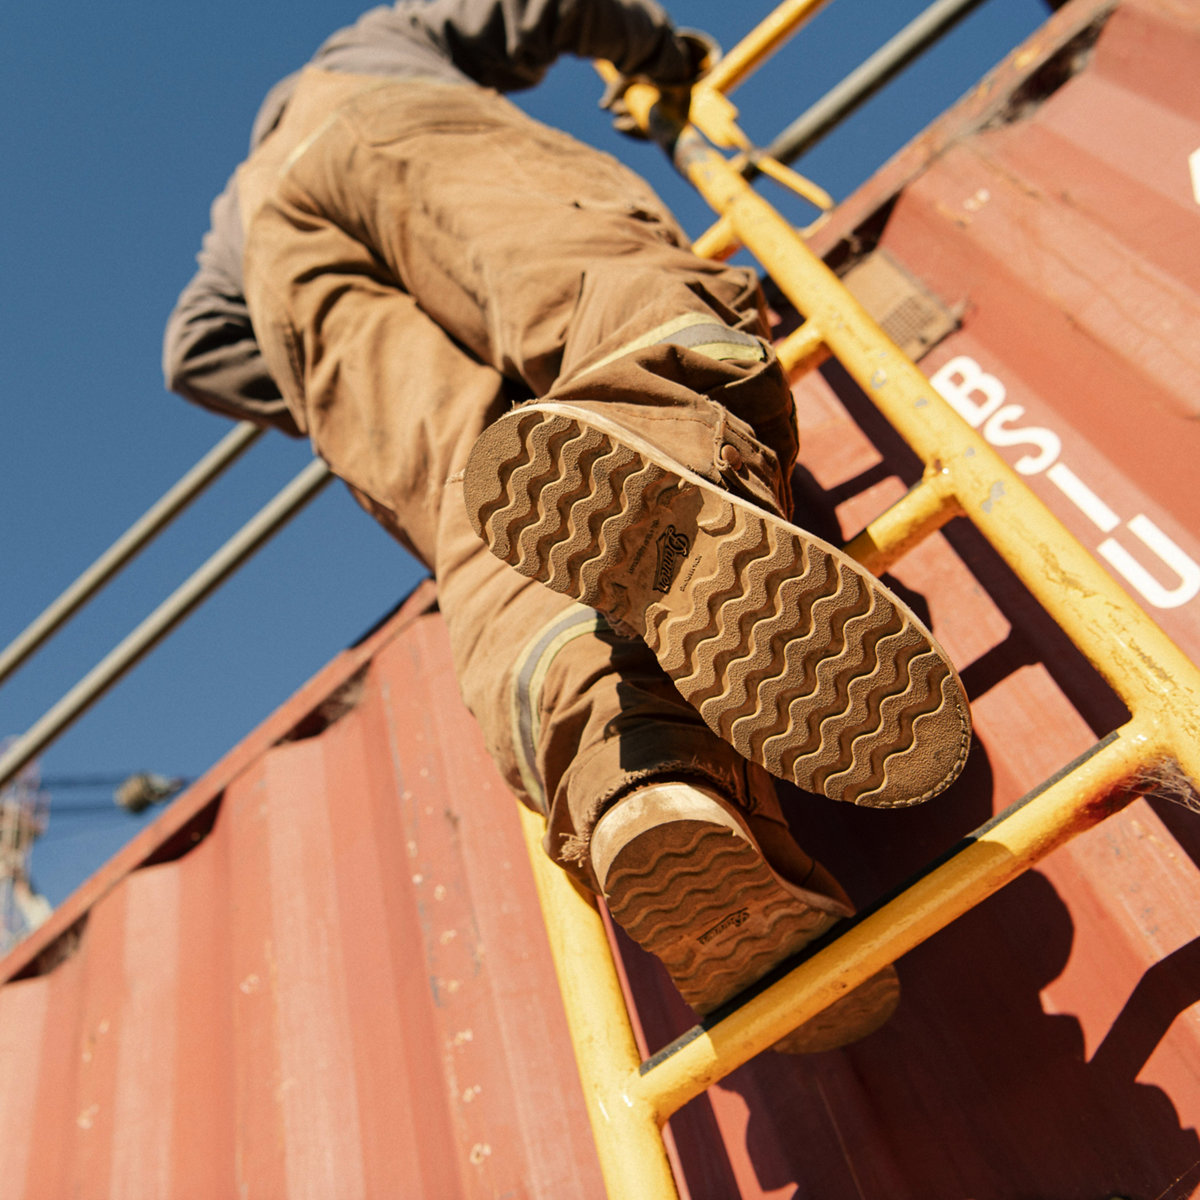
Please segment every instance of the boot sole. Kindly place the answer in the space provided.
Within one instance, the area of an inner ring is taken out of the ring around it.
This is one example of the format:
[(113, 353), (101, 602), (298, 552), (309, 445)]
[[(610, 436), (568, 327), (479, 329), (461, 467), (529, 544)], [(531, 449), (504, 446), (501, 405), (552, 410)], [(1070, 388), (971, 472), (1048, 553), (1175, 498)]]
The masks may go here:
[(706, 481), (623, 428), (593, 413), (549, 403), (523, 406), (487, 428), (473, 449), (464, 479), (469, 518), (492, 552), (521, 572), (641, 634), (679, 690), (718, 735), (776, 776), (833, 799), (873, 807), (900, 807), (922, 802), (944, 789), (962, 770), (970, 740), (969, 710), (957, 675), (940, 647), (914, 614), (881, 583), (833, 546)]
[[(752, 839), (716, 802), (702, 797), (689, 801), (690, 816), (666, 820), (653, 808), (617, 806), (597, 826), (591, 847), (611, 915), (634, 940), (663, 963), (677, 989), (695, 1011), (703, 1016), (726, 1003), (835, 924), (838, 916), (810, 905), (773, 871)], [(776, 1044), (775, 1049), (787, 1053), (816, 1053), (856, 1041), (879, 1028), (896, 1009), (900, 983), (890, 965)]]

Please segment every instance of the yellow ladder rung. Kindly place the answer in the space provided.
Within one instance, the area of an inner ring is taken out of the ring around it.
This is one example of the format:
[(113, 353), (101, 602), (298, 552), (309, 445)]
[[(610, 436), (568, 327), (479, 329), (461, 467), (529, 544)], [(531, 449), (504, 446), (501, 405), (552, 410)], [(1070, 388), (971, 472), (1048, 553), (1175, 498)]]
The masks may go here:
[(845, 546), (846, 553), (875, 575), (882, 575), (905, 554), (963, 511), (956, 494), (951, 473), (936, 466), (927, 469), (921, 480), (898, 501), (886, 510)]
[(776, 348), (779, 360), (790, 381), (794, 382), (804, 375), (817, 368), (830, 357), (830, 351), (816, 322), (806, 321), (779, 343)]

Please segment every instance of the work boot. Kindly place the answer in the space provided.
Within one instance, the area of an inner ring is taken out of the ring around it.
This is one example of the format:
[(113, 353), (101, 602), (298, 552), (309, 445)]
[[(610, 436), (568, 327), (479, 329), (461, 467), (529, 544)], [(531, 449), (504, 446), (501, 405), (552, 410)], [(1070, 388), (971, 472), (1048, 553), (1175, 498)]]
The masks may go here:
[(547, 402), (520, 406), (486, 429), (472, 450), (464, 480), (469, 519), (493, 553), (523, 573), (600, 611), (616, 629), (642, 636), (676, 686), (714, 731), (749, 760), (808, 791), (860, 805), (885, 808), (918, 804), (942, 791), (962, 770), (970, 739), (970, 715), (960, 681), (944, 652), (913, 612), (875, 577), (819, 538), (695, 473), (660, 448), (590, 408)]
[[(612, 916), (633, 939), (662, 962), (681, 995), (698, 1014), (705, 1015), (730, 1000), (853, 911), (847, 896), (830, 874), (797, 845), (784, 824), (744, 814), (712, 789), (680, 783), (647, 785), (618, 801), (597, 823), (591, 839), (591, 862)], [(814, 1053), (854, 1042), (879, 1028), (896, 1009), (900, 983), (889, 965), (774, 1046), (787, 1053)]]

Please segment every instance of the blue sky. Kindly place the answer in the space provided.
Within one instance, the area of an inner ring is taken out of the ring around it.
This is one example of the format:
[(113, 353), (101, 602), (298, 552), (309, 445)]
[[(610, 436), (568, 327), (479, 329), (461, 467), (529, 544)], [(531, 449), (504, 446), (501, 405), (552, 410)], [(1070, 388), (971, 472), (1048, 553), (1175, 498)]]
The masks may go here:
[[(203, 5), (126, 0), (115, 5), (46, 7), (12, 2), (0, 9), (0, 229), (0, 381), (6, 452), (0, 479), (0, 647), (7, 644), (228, 430), (228, 424), (165, 393), (159, 365), (163, 321), (193, 268), (210, 201), (241, 158), (259, 99), (277, 78), (300, 65), (326, 36), (362, 11), (356, 2), (211, 0)], [(40, 771), (50, 781), (151, 771), (197, 777), (414, 585), (423, 572), (335, 485), (41, 757)], [(22, 733), (310, 460), (308, 446), (274, 435), (262, 440), (78, 619), (0, 688), (0, 738)], [(949, 38), (796, 165), (840, 199), (972, 85), (1048, 16), (1045, 0), (986, 0)], [(925, 0), (834, 0), (758, 75), (735, 92), (749, 136), (762, 145), (927, 6)], [(58, 904), (154, 816), (134, 820), (115, 809), (107, 790), (52, 786), (50, 824), (31, 858), (35, 883)], [(541, 87), (516, 99), (529, 111), (621, 157), (649, 178), (694, 235), (708, 226), (708, 211), (651, 147), (619, 138), (596, 106), (600, 84), (588, 65), (564, 61)], [(679, 0), (669, 8), (678, 23), (708, 29), (728, 48), (774, 7), (770, 0)]]

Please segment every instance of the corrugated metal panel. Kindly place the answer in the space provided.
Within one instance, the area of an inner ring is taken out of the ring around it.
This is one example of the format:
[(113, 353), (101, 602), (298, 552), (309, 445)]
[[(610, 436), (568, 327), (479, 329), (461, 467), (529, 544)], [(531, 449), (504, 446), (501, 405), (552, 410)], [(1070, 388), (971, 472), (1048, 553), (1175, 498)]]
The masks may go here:
[[(0, 990), (0, 1176), (8, 1196), (601, 1196), (601, 1188), (511, 805), (457, 699), (440, 626), (421, 601), (333, 665), (183, 797), (4, 964)], [(681, 1111), (671, 1122), (685, 1197), (951, 1200), (966, 1197), (1175, 1200), (1200, 1192), (1200, 817), (1160, 798), (1138, 802), (1052, 857), (899, 963), (906, 999), (891, 1025), (847, 1051), (798, 1060), (763, 1055)], [(1187, 155), (1200, 144), (1196, 6), (1152, 0), (1118, 6), (1080, 70), (1042, 104), (1037, 90), (1059, 76), (1057, 49), (1114, 6), (1080, 0), (842, 208), (821, 236), (834, 253), (862, 230), (962, 315), (924, 362), (931, 372), (970, 358), (979, 370), (972, 403), (1006, 396), (986, 419), (996, 442), (1015, 431), (1051, 431), (1057, 457), (1104, 509), (1050, 475), (1052, 440), (1017, 441), (1001, 450), (1041, 458), (1029, 478), (1099, 554), (1105, 536), (1145, 556), (1147, 521), (1200, 561), (1194, 489), (1197, 214), (1188, 209)], [(1122, 722), (1121, 707), (975, 532), (953, 526), (905, 558), (894, 573), (955, 659), (971, 694), (978, 733), (969, 769), (955, 787), (923, 810), (875, 813), (790, 794), (796, 832), (864, 904), (884, 894)], [(911, 458), (839, 369), (797, 389), (805, 469), (798, 476), (805, 521), (841, 538), (854, 532), (913, 481)], [(692, 1022), (656, 963), (621, 944), (647, 1050), (656, 1049)], [(1194, 657), (1200, 598), (1162, 608), (1137, 594)], [(1154, 555), (1138, 558), (1163, 593), (1183, 586)], [(996, 124), (1021, 95), (1023, 120)]]
[[(1080, 0), (1065, 7), (1024, 52), (900, 156), (844, 206), (835, 225), (821, 233), (818, 248), (839, 252), (856, 226), (961, 315), (961, 329), (931, 352), (922, 365), (1059, 516), (1187, 653), (1200, 658), (1200, 493), (1194, 484), (1200, 433), (1200, 8), (1173, 0), (1130, 0), (1115, 7), (1110, 0)], [(1040, 104), (1036, 92), (1081, 61), (1082, 68)]]
[[(150, 865), (115, 863), (56, 916), (59, 926), (80, 921), (71, 955), (49, 972), (37, 973), (35, 955), (54, 938), (52, 929), (6, 962), (7, 973), (31, 972), (0, 989), (0, 1164), (5, 1196), (342, 1197), (596, 1196), (601, 1188), (565, 1024), (511, 797), (497, 780), (459, 701), (437, 617), (408, 610), (366, 646), (336, 663), (178, 803), (137, 857), (147, 862), (176, 825), (203, 812), (212, 831), (182, 856)], [(346, 715), (322, 728), (329, 697)]]

